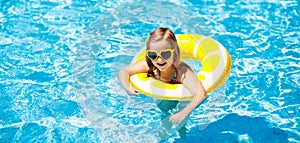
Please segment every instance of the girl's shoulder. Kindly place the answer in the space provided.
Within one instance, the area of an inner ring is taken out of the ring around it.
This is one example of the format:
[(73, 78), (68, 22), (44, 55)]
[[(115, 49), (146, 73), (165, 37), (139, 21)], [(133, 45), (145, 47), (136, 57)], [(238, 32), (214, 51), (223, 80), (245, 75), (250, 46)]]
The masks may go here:
[(134, 62), (126, 66), (124, 69), (129, 72), (130, 76), (131, 75), (138, 73), (147, 73), (149, 69), (147, 63), (144, 61), (137, 61), (139, 62)]
[(182, 74), (187, 72), (188, 70), (193, 71), (190, 67), (189, 65), (182, 61), (181, 61), (177, 68), (178, 71)]

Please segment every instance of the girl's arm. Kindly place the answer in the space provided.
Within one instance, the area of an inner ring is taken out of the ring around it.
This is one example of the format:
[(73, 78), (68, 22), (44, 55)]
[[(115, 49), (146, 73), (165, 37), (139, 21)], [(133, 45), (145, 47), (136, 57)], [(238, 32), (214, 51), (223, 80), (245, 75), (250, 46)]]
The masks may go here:
[(196, 108), (207, 96), (206, 97), (206, 92), (203, 86), (195, 74), (191, 69), (187, 68), (186, 68), (184, 73), (182, 75), (182, 82), (190, 92), (193, 96), (193, 97), (190, 103), (183, 109), (179, 112), (175, 114), (170, 117), (170, 121), (177, 123), (179, 123)]
[(129, 79), (131, 75), (138, 73), (144, 73), (148, 72), (149, 69), (147, 64), (146, 61), (140, 61), (138, 62), (132, 63), (123, 68), (119, 71), (119, 73), (118, 77), (120, 82), (122, 86), (128, 93), (133, 94), (139, 94), (139, 91), (135, 89), (130, 87), (129, 84)]

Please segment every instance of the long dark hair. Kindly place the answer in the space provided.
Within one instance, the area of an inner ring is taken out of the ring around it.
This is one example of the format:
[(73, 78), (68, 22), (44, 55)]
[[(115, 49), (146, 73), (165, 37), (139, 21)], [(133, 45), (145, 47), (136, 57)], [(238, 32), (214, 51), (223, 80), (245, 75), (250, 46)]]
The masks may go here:
[[(146, 41), (146, 50), (149, 50), (151, 46), (151, 43), (160, 41), (164, 40), (167, 41), (174, 50), (174, 56), (173, 63), (176, 68), (180, 63), (180, 52), (176, 37), (175, 35), (170, 29), (166, 28), (158, 28), (154, 30), (149, 34), (149, 35)], [(146, 61), (149, 67), (148, 76), (154, 76), (154, 71), (155, 67), (151, 60), (146, 55)], [(160, 71), (159, 72), (160, 74)]]

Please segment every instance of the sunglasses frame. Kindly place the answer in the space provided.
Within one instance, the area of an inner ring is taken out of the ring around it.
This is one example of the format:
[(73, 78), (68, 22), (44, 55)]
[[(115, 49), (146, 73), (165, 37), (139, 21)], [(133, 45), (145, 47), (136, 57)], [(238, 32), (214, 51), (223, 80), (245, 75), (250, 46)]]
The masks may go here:
[[(146, 50), (146, 56), (151, 59), (153, 60), (157, 60), (158, 58), (159, 57), (160, 57), (165, 60), (169, 59), (172, 55), (174, 51), (174, 49), (164, 49), (166, 50), (162, 50), (159, 52), (158, 52), (154, 50)], [(161, 56), (161, 53), (163, 52), (167, 52), (170, 51), (171, 52), (171, 56), (170, 57), (165, 59), (165, 58)], [(151, 58), (148, 54), (148, 52), (153, 52), (157, 54), (155, 55), (157, 55), (155, 59)]]

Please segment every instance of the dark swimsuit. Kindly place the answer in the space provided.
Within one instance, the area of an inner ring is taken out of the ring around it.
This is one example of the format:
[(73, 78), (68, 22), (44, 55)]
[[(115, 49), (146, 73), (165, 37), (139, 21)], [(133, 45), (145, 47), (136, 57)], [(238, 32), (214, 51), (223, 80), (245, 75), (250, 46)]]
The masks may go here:
[(176, 70), (173, 77), (171, 78), (170, 83), (173, 84), (180, 84), (180, 83), (177, 78), (177, 70)]

